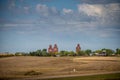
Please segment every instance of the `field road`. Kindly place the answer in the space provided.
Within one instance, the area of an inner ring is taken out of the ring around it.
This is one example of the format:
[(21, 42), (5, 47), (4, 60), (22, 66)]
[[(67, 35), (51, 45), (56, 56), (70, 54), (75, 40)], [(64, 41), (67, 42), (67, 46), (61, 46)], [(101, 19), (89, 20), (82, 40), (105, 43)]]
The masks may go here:
[(90, 76), (95, 75), (106, 74), (119, 73), (120, 73), (120, 71), (113, 71), (109, 72), (104, 72), (94, 73), (86, 74), (88, 73), (83, 74), (69, 75), (65, 75), (53, 76), (49, 76), (39, 77), (35, 77), (21, 78), (17, 78), (11, 80), (40, 80), (45, 79), (45, 80), (53, 78), (61, 78), (68, 77), (72, 77), (85, 76)]

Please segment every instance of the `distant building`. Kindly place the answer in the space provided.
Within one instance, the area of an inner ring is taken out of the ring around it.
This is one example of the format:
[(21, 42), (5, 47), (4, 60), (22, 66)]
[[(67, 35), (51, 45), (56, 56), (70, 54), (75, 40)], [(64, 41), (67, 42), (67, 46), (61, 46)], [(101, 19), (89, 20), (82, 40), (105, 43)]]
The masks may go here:
[(54, 54), (58, 53), (58, 49), (57, 44), (54, 44), (54, 45), (53, 49), (51, 44), (50, 46), (49, 44), (48, 53), (53, 53), (51, 54), (55, 53)]
[(49, 53), (53, 53), (52, 45), (49, 45), (48, 52)]
[(55, 44), (53, 50), (54, 53), (58, 53), (58, 49), (57, 44)]
[(97, 56), (106, 56), (107, 55), (106, 50), (102, 50), (101, 52), (97, 53), (94, 54)]
[(100, 56), (106, 56), (107, 55), (106, 50), (102, 50), (101, 54), (100, 52), (99, 55)]
[(80, 44), (77, 44), (76, 49), (76, 53), (78, 53), (81, 49)]

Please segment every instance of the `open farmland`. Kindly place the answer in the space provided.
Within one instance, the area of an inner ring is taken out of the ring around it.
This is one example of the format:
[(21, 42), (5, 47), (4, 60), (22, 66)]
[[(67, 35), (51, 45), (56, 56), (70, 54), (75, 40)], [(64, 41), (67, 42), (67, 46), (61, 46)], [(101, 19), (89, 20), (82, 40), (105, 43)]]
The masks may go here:
[(120, 71), (120, 57), (41, 57), (23, 56), (17, 56), (19, 57), (14, 57), (0, 58), (0, 78), (18, 78), (33, 77), (31, 78), (38, 77), (40, 78), (45, 77), (54, 76), (58, 76), (58, 77), (62, 75), (76, 75), (93, 74), (100, 73), (111, 72)]

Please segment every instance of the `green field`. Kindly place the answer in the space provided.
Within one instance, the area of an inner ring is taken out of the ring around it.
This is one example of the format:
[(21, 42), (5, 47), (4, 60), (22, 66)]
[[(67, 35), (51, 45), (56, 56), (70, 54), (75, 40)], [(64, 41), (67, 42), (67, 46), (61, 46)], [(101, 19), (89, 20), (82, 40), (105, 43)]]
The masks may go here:
[(120, 80), (120, 73), (116, 73), (114, 74), (104, 74), (100, 75), (86, 76), (74, 77), (60, 78), (46, 79), (42, 79), (45, 80)]

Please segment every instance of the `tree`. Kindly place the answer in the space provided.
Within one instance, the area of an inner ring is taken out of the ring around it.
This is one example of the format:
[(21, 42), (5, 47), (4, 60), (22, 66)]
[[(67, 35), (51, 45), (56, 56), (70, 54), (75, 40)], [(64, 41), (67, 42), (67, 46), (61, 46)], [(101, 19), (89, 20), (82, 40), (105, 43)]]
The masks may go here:
[(120, 55), (120, 49), (118, 47), (116, 50), (116, 55)]
[(34, 51), (29, 53), (29, 55), (34, 56), (48, 56), (47, 49), (43, 49), (42, 51), (40, 50)]
[(36, 52), (34, 51), (29, 53), (31, 56), (36, 56)]
[(68, 52), (70, 51), (60, 51), (58, 54), (61, 56), (74, 56), (76, 54), (72, 51)]
[(102, 50), (96, 50), (95, 53), (102, 53)]
[(41, 50), (37, 50), (36, 52), (36, 56), (42, 56), (42, 51)]
[(92, 55), (98, 55), (102, 53), (102, 50), (96, 50), (92, 53), (95, 53)]
[(22, 54), (20, 52), (16, 52), (15, 55), (16, 56), (20, 56)]
[(85, 52), (82, 50), (78, 52), (78, 55), (81, 56), (85, 56)]
[(67, 52), (66, 50), (64, 53), (65, 56), (68, 56), (69, 54), (68, 50)]
[(74, 56), (75, 55), (74, 51), (70, 51), (68, 55), (70, 56)]
[(104, 49), (106, 48), (102, 49), (102, 51), (105, 50), (106, 51), (106, 55), (108, 56), (112, 56), (110, 55), (114, 54), (114, 50), (110, 49)]
[(66, 56), (64, 55), (65, 51), (63, 50), (58, 53), (60, 56)]
[(88, 49), (86, 50), (85, 51), (86, 55), (91, 55), (89, 54), (93, 51), (89, 49)]
[(42, 56), (48, 56), (47, 49), (43, 49), (42, 52)]
[(28, 56), (30, 54), (23, 52), (17, 52), (16, 51), (15, 56)]

